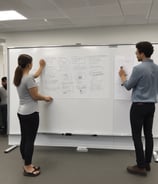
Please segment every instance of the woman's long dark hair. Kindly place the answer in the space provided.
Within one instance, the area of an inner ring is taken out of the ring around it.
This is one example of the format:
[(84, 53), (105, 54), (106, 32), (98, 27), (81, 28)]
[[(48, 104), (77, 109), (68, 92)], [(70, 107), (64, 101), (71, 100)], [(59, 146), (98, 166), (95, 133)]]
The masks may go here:
[(18, 61), (18, 65), (15, 71), (14, 78), (13, 82), (15, 86), (19, 86), (20, 85), (23, 74), (23, 69), (26, 68), (27, 65), (32, 63), (32, 57), (29, 55), (25, 54), (21, 54), (20, 56), (19, 54)]

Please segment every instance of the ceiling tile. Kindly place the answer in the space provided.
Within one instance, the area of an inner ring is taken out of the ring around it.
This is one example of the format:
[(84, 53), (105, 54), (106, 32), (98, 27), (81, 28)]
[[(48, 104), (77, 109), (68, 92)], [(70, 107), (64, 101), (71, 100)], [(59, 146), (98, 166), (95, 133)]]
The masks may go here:
[(134, 3), (130, 2), (132, 3), (126, 3), (128, 2), (124, 3), (121, 3), (121, 6), (125, 16), (128, 15), (142, 15), (147, 16), (150, 10), (151, 4), (150, 2), (146, 2), (144, 3), (137, 1), (137, 4), (136, 2)]
[(149, 21), (145, 18), (147, 17), (134, 15), (130, 15), (125, 17), (125, 22), (124, 23), (128, 25), (134, 24), (138, 25), (136, 24), (141, 24), (139, 25), (143, 24), (147, 24), (148, 22)]
[[(87, 2), (86, 4), (86, 0), (54, 0), (55, 3), (58, 7), (66, 9), (64, 8), (80, 8), (86, 6)], [(48, 0), (50, 1), (52, 0)]]
[(16, 0), (0, 0), (0, 10), (14, 10), (12, 9), (16, 10), (17, 8), (24, 7), (25, 6), (22, 1)]
[(55, 26), (61, 26), (59, 27), (64, 26), (73, 26), (72, 20), (71, 22), (68, 18), (58, 18), (56, 19), (48, 19), (48, 22), (47, 23), (52, 25)]
[(106, 16), (120, 16), (122, 15), (120, 7), (116, 4), (115, 5), (111, 6), (113, 5), (102, 6), (88, 7), (81, 8), (65, 9), (65, 11), (64, 11), (67, 16), (72, 17), (89, 17)]
[[(31, 20), (32, 19), (42, 19), (42, 20), (46, 18), (46, 19), (53, 18), (62, 18), (66, 16), (60, 11), (56, 10), (53, 11), (49, 10), (41, 10), (39, 14), (37, 11), (28, 10), (24, 10), (22, 11), (24, 16), (25, 16)], [(21, 12), (20, 9), (19, 12)]]
[(151, 0), (118, 0), (121, 2), (119, 3), (128, 4), (132, 4), (135, 3), (133, 4), (138, 3), (151, 3), (153, 1)]
[(150, 15), (149, 19), (157, 19), (158, 17), (158, 1), (154, 1), (152, 6)]
[(49, 10), (47, 11), (52, 10), (52, 11), (56, 10), (56, 6), (49, 2), (49, 0), (37, 0), (39, 1), (35, 0), (21, 0), (25, 5), (26, 6), (30, 8), (30, 9), (37, 10)]
[(106, 5), (113, 4), (117, 3), (118, 5), (118, 1), (116, 0), (87, 0), (88, 5), (91, 6), (99, 6)]
[(101, 17), (94, 17), (92, 20), (90, 17), (84, 18), (72, 18), (71, 20), (74, 24), (75, 25), (76, 23), (76, 26), (89, 27), (103, 26), (116, 25), (122, 25), (124, 22), (124, 18), (122, 17), (116, 16), (118, 17), (111, 17), (103, 16)]

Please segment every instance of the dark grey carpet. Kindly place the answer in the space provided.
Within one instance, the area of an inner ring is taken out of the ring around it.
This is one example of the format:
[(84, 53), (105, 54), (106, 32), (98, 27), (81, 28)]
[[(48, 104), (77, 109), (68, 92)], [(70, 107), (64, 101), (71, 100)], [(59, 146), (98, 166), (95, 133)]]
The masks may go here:
[(8, 146), (8, 141), (6, 136), (0, 136), (0, 184), (113, 184), (117, 183), (118, 184), (158, 184), (158, 164), (153, 162), (151, 163), (152, 170), (148, 173), (147, 177), (137, 176), (126, 173), (126, 166), (128, 165), (135, 164), (135, 156), (133, 151), (107, 150), (100, 150), (90, 149), (87, 153), (83, 153), (77, 152), (75, 148), (37, 147), (35, 147), (34, 155), (33, 160), (35, 164), (41, 166), (41, 175), (33, 178), (23, 176), (22, 171), (23, 163), (20, 156), (19, 147), (9, 153), (5, 154), (4, 151)]

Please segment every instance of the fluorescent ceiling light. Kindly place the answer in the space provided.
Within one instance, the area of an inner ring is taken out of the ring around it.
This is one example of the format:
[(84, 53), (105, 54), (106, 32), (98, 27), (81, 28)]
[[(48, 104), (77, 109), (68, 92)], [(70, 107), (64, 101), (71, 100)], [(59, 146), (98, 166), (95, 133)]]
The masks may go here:
[(23, 20), (28, 19), (14, 10), (9, 10), (7, 11), (0, 11), (0, 21), (15, 20)]

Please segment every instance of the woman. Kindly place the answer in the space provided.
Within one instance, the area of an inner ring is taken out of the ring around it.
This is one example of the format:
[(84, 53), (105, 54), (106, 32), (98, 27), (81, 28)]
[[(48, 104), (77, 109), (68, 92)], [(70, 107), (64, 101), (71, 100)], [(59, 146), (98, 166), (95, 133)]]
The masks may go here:
[(45, 66), (45, 61), (40, 59), (39, 64), (39, 68), (35, 74), (34, 75), (30, 75), (29, 73), (32, 67), (32, 57), (28, 55), (24, 54), (21, 54), (18, 58), (18, 65), (15, 71), (14, 79), (14, 83), (17, 88), (18, 93), (20, 101), (18, 112), (17, 114), (20, 122), (21, 136), (20, 149), (21, 155), (24, 161), (24, 175), (27, 176), (38, 176), (40, 173), (40, 167), (34, 166), (32, 163), (32, 158), (33, 154), (35, 137), (36, 137), (39, 124), (39, 123), (38, 100), (42, 100), (47, 102), (51, 102), (52, 101), (52, 97), (48, 96), (44, 96), (38, 93), (38, 90), (37, 85), (34, 79), (35, 78), (39, 77), (42, 71)]

